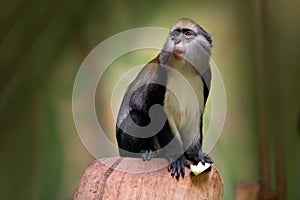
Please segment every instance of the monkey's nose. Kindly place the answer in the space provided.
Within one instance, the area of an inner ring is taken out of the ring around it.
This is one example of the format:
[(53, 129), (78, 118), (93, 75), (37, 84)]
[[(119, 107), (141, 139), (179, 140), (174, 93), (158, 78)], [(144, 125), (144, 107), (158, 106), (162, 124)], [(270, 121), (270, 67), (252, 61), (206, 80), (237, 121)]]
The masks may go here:
[(180, 44), (175, 45), (173, 49), (173, 53), (180, 55), (184, 54), (185, 53), (185, 49), (182, 43), (178, 43)]

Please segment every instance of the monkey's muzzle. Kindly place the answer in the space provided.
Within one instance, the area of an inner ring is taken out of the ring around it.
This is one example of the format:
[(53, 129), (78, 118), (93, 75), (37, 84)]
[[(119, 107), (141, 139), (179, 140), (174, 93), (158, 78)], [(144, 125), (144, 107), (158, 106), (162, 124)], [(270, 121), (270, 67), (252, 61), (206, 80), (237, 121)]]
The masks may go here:
[(181, 60), (183, 59), (185, 53), (185, 49), (183, 45), (182, 44), (182, 43), (179, 44), (174, 46), (173, 53), (175, 58)]

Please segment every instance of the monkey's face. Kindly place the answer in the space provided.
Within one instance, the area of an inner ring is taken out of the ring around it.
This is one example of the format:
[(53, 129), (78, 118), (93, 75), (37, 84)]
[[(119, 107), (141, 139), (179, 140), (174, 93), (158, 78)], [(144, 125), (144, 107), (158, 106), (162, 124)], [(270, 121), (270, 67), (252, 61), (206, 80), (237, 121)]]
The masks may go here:
[(170, 53), (171, 56), (177, 60), (186, 61), (190, 62), (196, 65), (201, 65), (201, 62), (205, 60), (210, 58), (212, 42), (211, 36), (203, 29), (197, 24), (193, 21), (189, 19), (183, 19), (178, 21), (175, 25), (171, 30), (168, 38), (164, 46), (164, 50)]
[(190, 45), (191, 44), (193, 39), (195, 38), (196, 34), (193, 30), (186, 28), (177, 28), (171, 32), (170, 35), (171, 42), (172, 46), (173, 46), (171, 51), (176, 59), (181, 60), (185, 58), (186, 52), (188, 49), (188, 45)]

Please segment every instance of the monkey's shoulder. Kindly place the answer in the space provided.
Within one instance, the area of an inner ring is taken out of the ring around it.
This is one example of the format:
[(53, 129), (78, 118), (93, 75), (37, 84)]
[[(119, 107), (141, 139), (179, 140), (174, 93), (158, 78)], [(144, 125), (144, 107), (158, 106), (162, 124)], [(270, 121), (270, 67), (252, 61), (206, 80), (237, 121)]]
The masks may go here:
[(165, 92), (166, 91), (165, 87), (166, 83), (166, 76), (160, 66), (158, 60), (158, 56), (156, 58), (149, 62), (141, 71), (136, 78), (130, 85), (127, 92), (129, 95), (131, 94), (129, 105), (132, 110), (134, 108), (148, 112), (149, 108), (154, 104), (163, 104)]
[(118, 121), (123, 119), (124, 117), (128, 115), (130, 110), (134, 110), (143, 113), (148, 112), (151, 106), (155, 104), (159, 104), (163, 105), (164, 100), (165, 88), (166, 77), (162, 71), (159, 65), (158, 56), (145, 65), (134, 80), (128, 87), (123, 99), (120, 109), (119, 114), (119, 119)]

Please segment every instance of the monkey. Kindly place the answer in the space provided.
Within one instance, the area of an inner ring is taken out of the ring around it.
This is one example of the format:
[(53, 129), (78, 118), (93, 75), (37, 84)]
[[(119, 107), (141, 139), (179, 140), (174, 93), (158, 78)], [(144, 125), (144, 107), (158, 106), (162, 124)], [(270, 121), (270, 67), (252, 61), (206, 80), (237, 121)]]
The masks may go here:
[[(203, 130), (203, 115), (205, 106), (209, 93), (212, 76), (209, 61), (211, 56), (212, 42), (212, 36), (199, 25), (191, 19), (187, 18), (182, 18), (172, 27), (160, 53), (154, 59), (144, 66), (135, 79), (130, 83), (124, 96), (119, 111), (116, 124), (116, 135), (120, 156), (125, 157), (142, 157), (144, 161), (149, 160), (155, 157), (162, 157), (167, 158), (169, 162), (168, 169), (172, 177), (180, 178), (185, 176), (185, 168), (189, 163), (198, 164), (199, 162), (206, 163), (214, 163), (210, 156), (202, 151)], [(176, 74), (178, 72), (187, 82), (182, 81)], [(188, 85), (193, 90), (188, 90), (186, 85)], [(190, 99), (196, 99), (196, 103)]]

